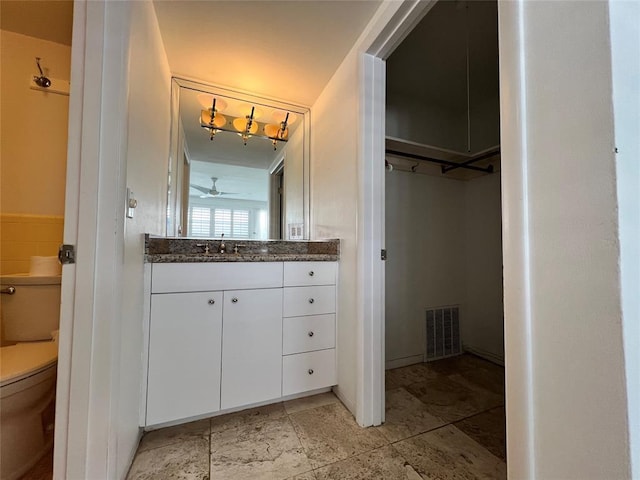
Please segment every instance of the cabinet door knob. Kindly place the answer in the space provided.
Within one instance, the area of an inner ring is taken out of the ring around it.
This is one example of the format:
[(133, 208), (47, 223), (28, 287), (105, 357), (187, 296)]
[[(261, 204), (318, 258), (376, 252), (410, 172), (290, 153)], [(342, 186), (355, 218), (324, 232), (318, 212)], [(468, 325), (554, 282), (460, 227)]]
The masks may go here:
[(238, 302), (238, 298), (234, 297), (232, 299), (232, 303), (236, 303)]
[(309, 337), (313, 337), (314, 336), (314, 332), (313, 331), (309, 331), (308, 334)]
[(213, 299), (209, 299), (208, 302), (209, 305), (213, 305), (215, 304), (215, 300)]
[(311, 375), (315, 372), (314, 371), (313, 369), (309, 369), (308, 372), (309, 375)]
[(309, 276), (314, 276), (314, 271), (309, 271)]
[(308, 300), (310, 304), (313, 304), (314, 303), (314, 299), (313, 298), (309, 298), (309, 300)]

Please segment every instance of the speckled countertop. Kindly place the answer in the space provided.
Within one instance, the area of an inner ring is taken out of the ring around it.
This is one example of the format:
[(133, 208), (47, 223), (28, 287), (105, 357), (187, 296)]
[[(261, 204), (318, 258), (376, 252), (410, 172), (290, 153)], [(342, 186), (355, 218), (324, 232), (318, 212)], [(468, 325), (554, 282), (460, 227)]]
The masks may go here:
[[(145, 261), (149, 263), (187, 263), (210, 262), (263, 262), (286, 261), (339, 261), (339, 252), (340, 242), (336, 239), (317, 241), (277, 241), (236, 240), (230, 239), (224, 241), (226, 248), (225, 253), (214, 253), (219, 251), (221, 240), (156, 237), (145, 235)], [(204, 253), (207, 244), (211, 253)], [(233, 253), (236, 245), (238, 246), (238, 253)]]

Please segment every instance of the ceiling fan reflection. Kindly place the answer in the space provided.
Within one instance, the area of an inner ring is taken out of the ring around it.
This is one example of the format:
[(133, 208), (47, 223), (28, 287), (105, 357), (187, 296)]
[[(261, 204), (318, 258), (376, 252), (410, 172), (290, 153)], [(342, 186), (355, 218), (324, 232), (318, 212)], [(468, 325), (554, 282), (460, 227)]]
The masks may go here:
[(218, 197), (226, 195), (238, 195), (238, 193), (232, 192), (224, 192), (217, 190), (216, 183), (218, 179), (217, 177), (211, 177), (212, 183), (211, 189), (209, 188), (194, 184), (190, 184), (190, 188), (191, 187), (203, 193), (199, 198), (209, 198)]

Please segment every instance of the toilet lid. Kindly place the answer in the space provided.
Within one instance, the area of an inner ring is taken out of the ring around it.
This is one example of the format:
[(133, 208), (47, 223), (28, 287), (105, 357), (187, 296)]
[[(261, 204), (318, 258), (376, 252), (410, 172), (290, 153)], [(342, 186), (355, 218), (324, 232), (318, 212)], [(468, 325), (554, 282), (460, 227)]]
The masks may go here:
[(21, 343), (0, 348), (0, 357), (1, 387), (35, 374), (54, 364), (57, 360), (58, 348), (57, 342), (51, 341), (42, 341), (44, 342)]

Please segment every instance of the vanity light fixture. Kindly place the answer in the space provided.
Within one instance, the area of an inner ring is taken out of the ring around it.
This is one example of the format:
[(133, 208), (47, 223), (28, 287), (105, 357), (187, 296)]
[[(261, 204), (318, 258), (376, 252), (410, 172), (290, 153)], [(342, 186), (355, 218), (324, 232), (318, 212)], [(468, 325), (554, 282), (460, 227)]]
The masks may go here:
[(214, 97), (211, 108), (201, 111), (201, 119), (200, 117), (201, 126), (209, 131), (210, 135), (210, 140), (213, 140), (213, 138), (220, 128), (224, 126), (227, 122), (226, 118), (217, 111), (220, 109), (225, 109), (227, 103)]
[(255, 107), (251, 107), (251, 112), (243, 118), (239, 117), (233, 120), (233, 125), (239, 133), (243, 140), (245, 146), (249, 137), (257, 133), (258, 129), (258, 124), (255, 118), (256, 113), (255, 111)]
[[(201, 110), (200, 123), (201, 127), (208, 131), (211, 141), (218, 132), (232, 132), (241, 136), (245, 146), (250, 137), (266, 138), (271, 141), (276, 151), (278, 142), (288, 142), (288, 128), (297, 118), (295, 114), (285, 111), (275, 111), (272, 117), (276, 123), (262, 124), (256, 120), (263, 114), (257, 106), (245, 104), (238, 109), (241, 116), (233, 117), (228, 121), (226, 117), (219, 112), (227, 109), (227, 104), (221, 99), (213, 97), (212, 105), (209, 109)], [(230, 123), (233, 128), (227, 127)]]

